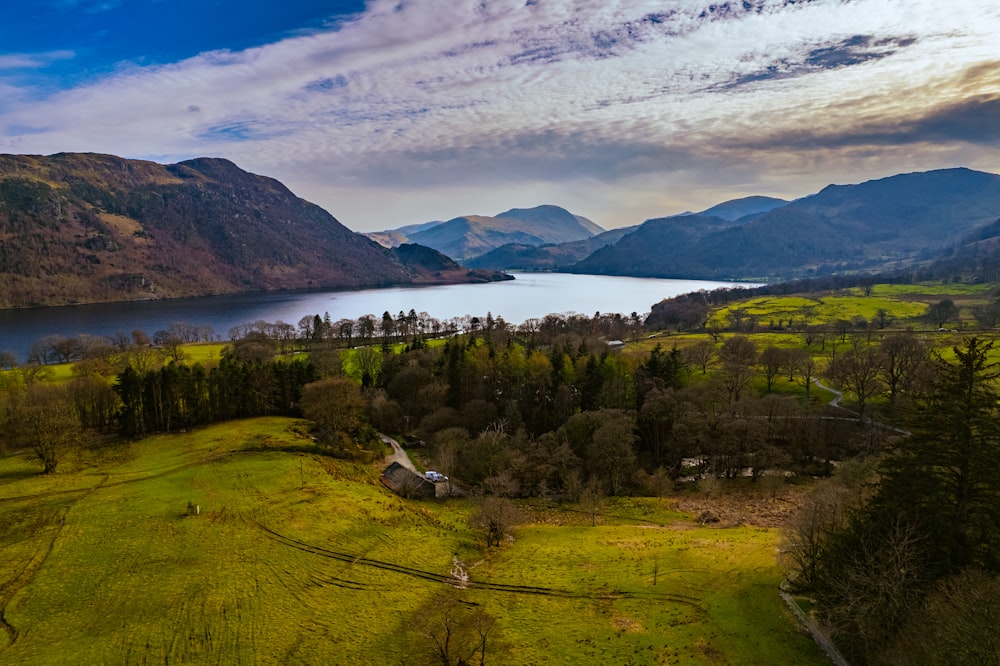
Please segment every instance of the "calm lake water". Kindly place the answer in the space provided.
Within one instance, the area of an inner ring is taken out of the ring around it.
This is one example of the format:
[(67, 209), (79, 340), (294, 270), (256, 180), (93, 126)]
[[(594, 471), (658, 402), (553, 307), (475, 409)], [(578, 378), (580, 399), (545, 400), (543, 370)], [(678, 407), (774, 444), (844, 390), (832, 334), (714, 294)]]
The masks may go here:
[(151, 335), (175, 322), (212, 326), (218, 338), (226, 339), (230, 327), (260, 320), (271, 322), (282, 321), (295, 325), (303, 316), (328, 313), (333, 321), (344, 318), (355, 319), (370, 313), (380, 319), (383, 312), (425, 312), (441, 321), (466, 315), (485, 317), (488, 311), (512, 324), (549, 314), (648, 313), (654, 303), (678, 294), (730, 285), (724, 282), (635, 278), (547, 273), (514, 273), (516, 280), (496, 283), (345, 291), (284, 292), (17, 310), (0, 310), (0, 351), (10, 351), (23, 361), (33, 341), (52, 333), (69, 337), (81, 334), (109, 336), (141, 330)]

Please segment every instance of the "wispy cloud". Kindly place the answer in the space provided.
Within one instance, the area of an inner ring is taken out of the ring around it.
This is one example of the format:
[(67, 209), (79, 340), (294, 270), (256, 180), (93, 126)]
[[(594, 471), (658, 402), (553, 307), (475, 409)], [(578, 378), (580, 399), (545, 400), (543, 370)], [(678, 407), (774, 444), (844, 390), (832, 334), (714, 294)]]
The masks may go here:
[(66, 50), (60, 50), (42, 53), (0, 54), (0, 71), (9, 70), (40, 69), (48, 66), (54, 62), (74, 58), (74, 52)]
[[(527, 192), (573, 208), (575, 199), (611, 211), (614, 201), (594, 202), (594, 191), (611, 198), (616, 188), (648, 203), (648, 217), (676, 212), (659, 206), (701, 207), (717, 201), (681, 201), (700, 176), (706, 180), (703, 196), (740, 195), (762, 190), (787, 195), (803, 194), (842, 174), (880, 176), (896, 170), (937, 167), (959, 156), (980, 167), (998, 166), (996, 109), (1000, 95), (995, 39), (1000, 32), (1000, 8), (991, 0), (848, 0), (709, 2), (678, 0), (667, 9), (645, 0), (559, 0), (548, 2), (456, 0), (445, 13), (433, 0), (373, 0), (364, 13), (317, 31), (249, 50), (212, 52), (167, 66), (124, 68), (112, 75), (39, 98), (20, 80), (7, 79), (22, 101), (0, 110), (0, 150), (43, 152), (87, 150), (181, 159), (203, 154), (225, 155), (247, 168), (280, 178), (301, 194), (317, 200), (354, 227), (385, 227), (430, 218), (434, 188), (454, 206), (457, 191), (468, 194), (465, 212), (483, 212), (474, 198), (503, 187), (511, 205), (529, 205), (516, 192)], [(396, 188), (405, 201), (420, 187), (427, 209), (409, 210), (410, 219), (391, 218), (407, 208), (377, 193)], [(603, 219), (604, 224), (633, 223), (639, 219)], [(671, 181), (685, 185), (668, 193)]]

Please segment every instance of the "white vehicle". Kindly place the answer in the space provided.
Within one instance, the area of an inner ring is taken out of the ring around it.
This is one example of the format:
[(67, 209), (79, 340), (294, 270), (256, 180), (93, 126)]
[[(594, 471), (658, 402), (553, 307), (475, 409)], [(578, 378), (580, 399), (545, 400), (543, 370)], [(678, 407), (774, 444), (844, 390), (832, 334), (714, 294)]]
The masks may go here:
[(429, 470), (424, 473), (426, 479), (435, 482), (443, 481), (447, 480), (447, 476), (435, 471), (431, 471)]

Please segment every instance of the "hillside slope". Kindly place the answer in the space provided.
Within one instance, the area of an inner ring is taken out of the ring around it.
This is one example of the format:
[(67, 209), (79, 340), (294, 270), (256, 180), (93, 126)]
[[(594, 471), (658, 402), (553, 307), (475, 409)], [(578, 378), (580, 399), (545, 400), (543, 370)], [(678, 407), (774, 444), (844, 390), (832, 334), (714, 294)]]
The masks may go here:
[(0, 308), (173, 297), (282, 289), (375, 287), (410, 283), (422, 272), (411, 270), (387, 249), (343, 226), (325, 210), (294, 195), (277, 180), (248, 173), (225, 159), (200, 158), (168, 166), (107, 155), (61, 153), (47, 157), (0, 154)]

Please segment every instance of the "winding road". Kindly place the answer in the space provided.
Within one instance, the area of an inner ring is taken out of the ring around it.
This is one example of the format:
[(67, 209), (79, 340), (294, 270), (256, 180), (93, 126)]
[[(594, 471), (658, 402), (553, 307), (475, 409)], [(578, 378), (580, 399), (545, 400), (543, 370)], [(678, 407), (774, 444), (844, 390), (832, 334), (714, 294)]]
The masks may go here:
[(832, 407), (839, 407), (840, 403), (843, 398), (843, 393), (837, 390), (822, 384), (815, 376), (812, 380), (813, 384), (823, 390), (833, 393), (835, 397), (827, 404)]
[(420, 475), (413, 463), (397, 441), (385, 435), (380, 433), (379, 436), (382, 441), (392, 447), (393, 453), (386, 458), (386, 464), (390, 466), (393, 462), (397, 462), (402, 466)]

